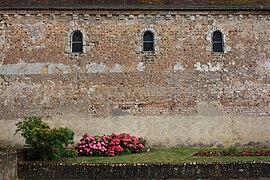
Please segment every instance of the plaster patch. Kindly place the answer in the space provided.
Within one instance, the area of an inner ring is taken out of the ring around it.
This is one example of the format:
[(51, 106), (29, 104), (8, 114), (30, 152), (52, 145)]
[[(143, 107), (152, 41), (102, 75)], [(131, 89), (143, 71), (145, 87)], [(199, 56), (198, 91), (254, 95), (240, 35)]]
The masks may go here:
[(33, 40), (37, 38), (42, 36), (42, 32), (41, 34), (39, 30), (40, 30), (40, 29), (43, 25), (43, 23), (41, 22), (39, 22), (34, 24), (30, 25), (32, 24), (27, 24), (23, 25), (24, 27), (28, 29), (30, 34), (30, 38)]
[(104, 72), (105, 68), (105, 65), (102, 63), (98, 64), (94, 62), (94, 63), (87, 64), (86, 67), (88, 73), (100, 73)]
[(143, 62), (139, 62), (141, 63), (138, 63), (136, 70), (137, 68), (137, 71), (142, 72), (144, 71), (145, 67)]
[(82, 93), (84, 93), (88, 95), (89, 96), (96, 90), (93, 88), (84, 88), (86, 87), (80, 89), (81, 94)]
[(177, 63), (174, 67), (175, 72), (176, 71), (181, 70), (179, 71), (184, 71), (185, 69), (181, 63)]
[(262, 63), (261, 66), (263, 69), (269, 71), (270, 69), (270, 61), (266, 61)]
[(96, 90), (93, 88), (88, 88), (87, 91), (87, 95), (89, 95)]
[(39, 45), (34, 46), (38, 49), (44, 49), (46, 46), (43, 44)]
[(20, 63), (18, 64), (8, 64), (0, 66), (0, 74), (3, 75), (19, 75), (36, 74), (40, 74), (43, 67), (48, 65), (44, 63)]
[(196, 64), (194, 64), (195, 69), (196, 68), (195, 70), (203, 72), (204, 70), (205, 72), (212, 71), (210, 72), (220, 71), (221, 69), (221, 67), (219, 63), (217, 63), (214, 65), (209, 62), (206, 64), (201, 64), (200, 62), (196, 62)]
[(117, 64), (115, 64), (115, 65), (110, 71), (110, 72), (115, 73), (121, 73), (122, 72), (122, 68), (121, 65)]
[(111, 111), (110, 116), (116, 117), (119, 116), (129, 116), (130, 114), (128, 111), (120, 109), (115, 109)]
[(217, 101), (210, 101), (206, 102), (202, 101), (203, 102), (199, 102), (196, 107), (198, 114), (198, 115), (205, 116), (219, 116), (224, 114), (224, 111), (222, 105)]
[(4, 34), (0, 34), (0, 46), (6, 45), (5, 44), (5, 34), (3, 33)]
[(56, 71), (60, 71), (61, 73), (66, 74), (68, 73), (68, 68), (69, 70), (68, 66), (60, 63), (56, 64), (48, 64), (48, 74), (52, 74)]
[(42, 73), (44, 70), (44, 68), (48, 67), (48, 74), (52, 74), (56, 69), (60, 70), (63, 74), (67, 74), (68, 72), (68, 66), (67, 66), (63, 64), (57, 64), (39, 63), (19, 63), (17, 64), (11, 64), (1, 65), (0, 68), (0, 74), (3, 75), (25, 75), (38, 74), (42, 74)]

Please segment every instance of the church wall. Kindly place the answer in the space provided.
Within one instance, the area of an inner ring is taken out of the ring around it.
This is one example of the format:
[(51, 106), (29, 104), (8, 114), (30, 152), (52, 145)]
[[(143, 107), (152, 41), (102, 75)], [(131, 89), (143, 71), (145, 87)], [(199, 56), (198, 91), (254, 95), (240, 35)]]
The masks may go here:
[[(208, 145), (207, 146), (256, 143), (269, 145), (267, 135), (270, 125), (269, 85), (270, 57), (270, 12), (248, 11), (143, 11), (136, 10), (132, 11), (55, 11), (8, 11), (0, 11), (0, 119), (2, 134), (0, 141), (4, 144), (17, 145), (23, 143), (19, 137), (15, 136), (16, 141), (11, 141), (16, 121), (28, 116), (39, 115), (56, 126), (68, 126), (76, 132), (77, 140), (83, 132), (99, 134), (115, 132), (123, 132), (146, 136), (152, 145), (173, 146)], [(83, 33), (83, 53), (71, 53), (71, 35), (76, 29)], [(142, 36), (146, 30), (154, 33), (154, 53), (143, 53)], [(222, 33), (224, 42), (224, 52), (218, 53), (212, 51), (212, 33), (218, 30)]]

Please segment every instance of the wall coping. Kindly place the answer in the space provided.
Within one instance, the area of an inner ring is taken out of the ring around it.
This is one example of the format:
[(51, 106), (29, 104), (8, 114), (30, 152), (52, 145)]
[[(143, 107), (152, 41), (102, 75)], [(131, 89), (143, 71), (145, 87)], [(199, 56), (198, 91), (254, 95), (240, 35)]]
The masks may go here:
[(195, 162), (150, 162), (146, 162), (126, 163), (100, 163), (80, 162), (74, 162), (76, 163), (70, 162), (60, 162), (57, 160), (53, 161), (18, 161), (18, 164), (25, 165), (34, 165), (32, 166), (39, 165), (58, 165), (62, 166), (67, 165), (71, 165), (91, 166), (116, 166), (140, 166), (159, 165), (194, 165), (192, 166), (199, 165), (216, 165), (235, 164), (269, 164), (270, 166), (270, 160), (268, 161), (263, 160), (257, 161), (234, 161), (214, 162), (199, 162), (201, 161)]

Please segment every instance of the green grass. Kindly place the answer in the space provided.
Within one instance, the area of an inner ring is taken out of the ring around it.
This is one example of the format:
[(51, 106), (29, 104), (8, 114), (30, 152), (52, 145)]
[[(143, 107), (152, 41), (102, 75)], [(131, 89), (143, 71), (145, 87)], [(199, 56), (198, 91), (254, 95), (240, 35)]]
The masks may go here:
[[(148, 153), (143, 153), (124, 155), (120, 155), (113, 157), (96, 157), (90, 156), (84, 157), (80, 156), (75, 158), (66, 158), (61, 161), (68, 162), (73, 162), (71, 163), (77, 162), (100, 163), (136, 163), (145, 162), (143, 163), (150, 162), (148, 163), (155, 162), (222, 162), (245, 161), (270, 161), (270, 156), (258, 156), (260, 157), (255, 156), (249, 157), (229, 156), (207, 157), (193, 156), (191, 155), (199, 151), (213, 151), (217, 150), (221, 151), (226, 149), (214, 148), (207, 148), (209, 149), (203, 148), (170, 148), (166, 149), (154, 149)], [(257, 149), (251, 148), (237, 148), (238, 151), (246, 150), (259, 151), (270, 151), (270, 148), (255, 148)]]

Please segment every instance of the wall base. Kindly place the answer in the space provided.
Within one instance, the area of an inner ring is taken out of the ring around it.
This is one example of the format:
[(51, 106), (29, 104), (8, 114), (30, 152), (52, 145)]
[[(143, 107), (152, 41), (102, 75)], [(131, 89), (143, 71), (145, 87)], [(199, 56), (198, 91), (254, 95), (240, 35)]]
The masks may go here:
[[(71, 114), (55, 118), (45, 119), (52, 127), (67, 127), (71, 129), (75, 132), (75, 142), (78, 143), (83, 133), (88, 133), (94, 135), (100, 134), (99, 135), (115, 133), (127, 133), (146, 138), (152, 147), (186, 147), (190, 146), (195, 147), (218, 147), (234, 145), (237, 146), (261, 146), (270, 147), (269, 137), (270, 127), (270, 117), (250, 117), (240, 116), (236, 117), (224, 116), (183, 116), (179, 115), (165, 116), (149, 116), (145, 117), (139, 116), (123, 116), (94, 118), (90, 117), (80, 117)], [(24, 139), (18, 134), (14, 136), (16, 121), (10, 120), (1, 120), (0, 125), (1, 134), (0, 141), (0, 145), (5, 146), (22, 147), (24, 143)]]

